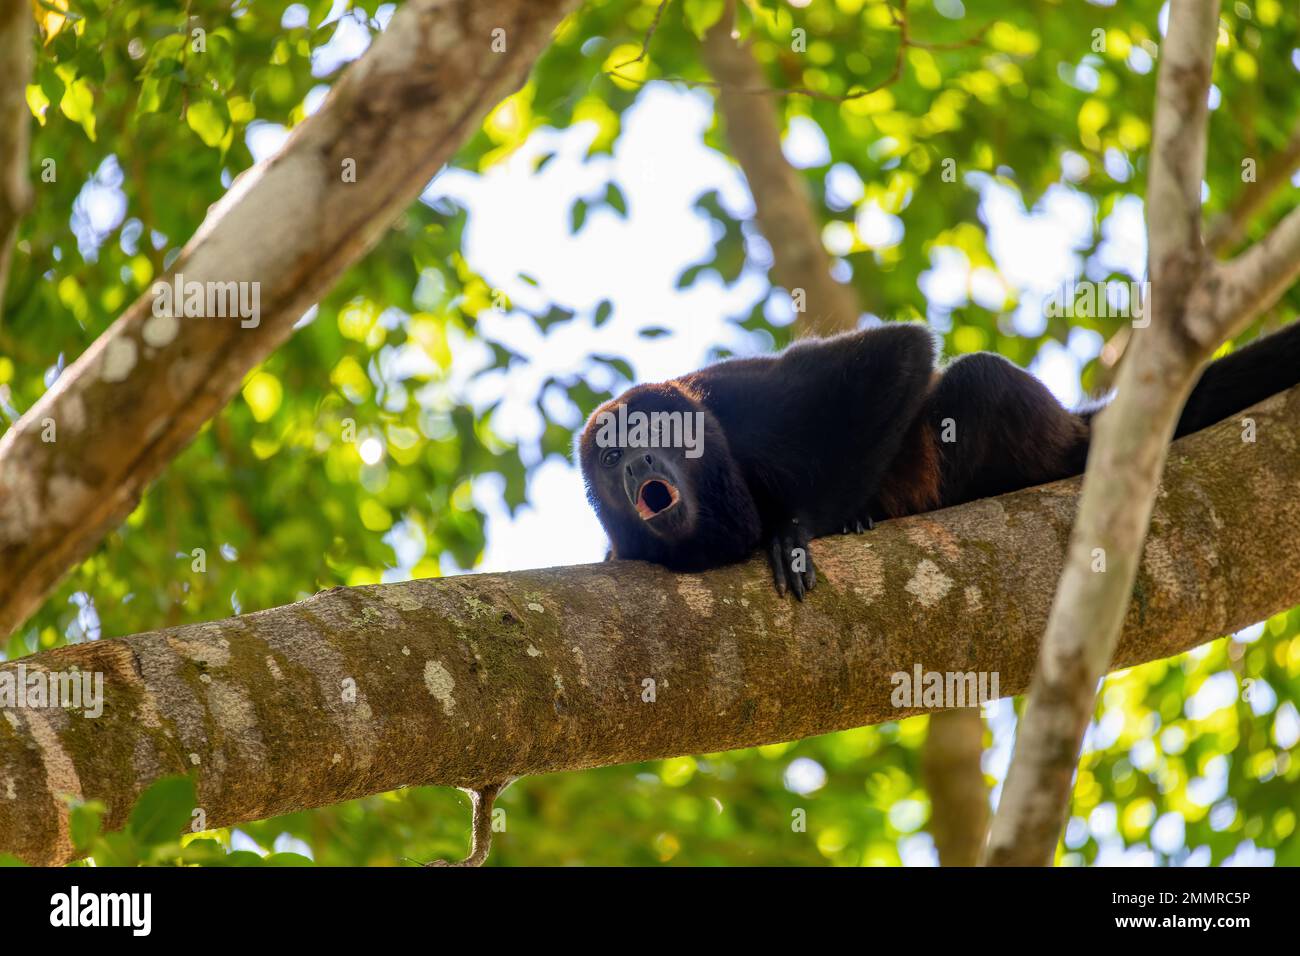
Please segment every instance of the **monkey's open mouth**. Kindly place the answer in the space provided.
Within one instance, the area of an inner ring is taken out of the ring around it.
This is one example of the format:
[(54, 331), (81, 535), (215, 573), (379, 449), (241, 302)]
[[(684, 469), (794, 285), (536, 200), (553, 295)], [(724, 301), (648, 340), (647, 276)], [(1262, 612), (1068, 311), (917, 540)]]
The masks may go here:
[(649, 520), (673, 507), (681, 498), (675, 486), (665, 480), (659, 479), (649, 479), (640, 486), (636, 503), (637, 511), (643, 520)]

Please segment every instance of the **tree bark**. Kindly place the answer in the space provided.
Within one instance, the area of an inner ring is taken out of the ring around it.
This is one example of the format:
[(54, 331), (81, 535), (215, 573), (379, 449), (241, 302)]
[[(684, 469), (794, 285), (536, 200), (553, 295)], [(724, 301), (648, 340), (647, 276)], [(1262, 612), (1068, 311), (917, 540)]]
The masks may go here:
[[(362, 257), (501, 99), (520, 86), (560, 19), (578, 0), (408, 0), (395, 14), (389, 27), (335, 85), (320, 110), (296, 127), (280, 153), (243, 174), (210, 213), (163, 282), (182, 274), (186, 282), (257, 282), (261, 313), (255, 325), (232, 318), (155, 316), (152, 290), (134, 303), (0, 440), (0, 637), (8, 634), (36, 609), (66, 570), (87, 556), (105, 533), (127, 517), (152, 479), (237, 391), (244, 375), (289, 336), (293, 325), (350, 265)], [(48, 422), (55, 424), (55, 442), (42, 440)]]
[(755, 203), (758, 226), (773, 252), (772, 272), (776, 282), (796, 298), (802, 292), (803, 310), (796, 315), (796, 334), (825, 336), (856, 328), (861, 311), (855, 290), (830, 276), (831, 259), (821, 240), (821, 232), (807, 186), (782, 151), (780, 128), (771, 96), (762, 93), (770, 87), (750, 48), (733, 38), (733, 11), (730, 3), (726, 13), (706, 34), (702, 50), (703, 60), (717, 83), (717, 104), (724, 118), (727, 141), (746, 178)]
[(29, 179), (29, 133), (32, 117), (26, 101), (26, 87), (31, 79), (32, 10), (24, 0), (4, 0), (0, 5), (0, 321), (3, 321), (5, 293), (18, 225), (30, 206), (32, 197)]
[(989, 792), (982, 768), (984, 724), (979, 707), (937, 711), (931, 715), (922, 755), (922, 776), (931, 804), (929, 829), (933, 837), (941, 866), (972, 867), (979, 863), (990, 816)]
[[(0, 848), (33, 863), (59, 863), (73, 857), (64, 793), (105, 801), (108, 826), (120, 826), (138, 792), (162, 775), (192, 772), (209, 826), (222, 826), (333, 803), (409, 784), (445, 784), (482, 790), (509, 777), (757, 745), (906, 717), (927, 708), (893, 705), (894, 673), (914, 670), (997, 672), (1001, 695), (1021, 693), (1029, 682), (1074, 515), (1079, 479), (883, 524), (870, 534), (818, 541), (819, 588), (803, 604), (777, 598), (762, 560), (693, 576), (631, 561), (331, 590), (297, 604), (222, 620), (67, 647), (0, 665), (0, 675), (27, 669), (103, 673), (105, 705), (98, 719), (65, 709), (0, 708)], [(1231, 420), (1174, 444), (1122, 639), (1109, 666), (1126, 667), (1178, 653), (1300, 603), (1300, 562), (1276, 562), (1300, 534), (1300, 387), (1253, 407), (1259, 441), (1246, 445)]]

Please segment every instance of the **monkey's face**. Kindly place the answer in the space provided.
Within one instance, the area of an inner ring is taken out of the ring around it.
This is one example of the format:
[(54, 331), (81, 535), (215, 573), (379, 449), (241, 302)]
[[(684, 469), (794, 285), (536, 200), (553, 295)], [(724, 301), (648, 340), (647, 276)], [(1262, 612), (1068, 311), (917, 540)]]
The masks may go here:
[(760, 524), (755, 503), (730, 453), (726, 439), (715, 417), (696, 399), (672, 382), (636, 387), (597, 410), (587, 424), (578, 447), (589, 498), (610, 539), (614, 556), (655, 561), (678, 570), (699, 570), (744, 558), (759, 541)]
[(683, 540), (694, 531), (697, 514), (696, 479), (703, 465), (706, 412), (679, 392), (650, 386), (634, 390), (596, 411), (584, 432), (581, 444), (582, 469), (599, 511), (617, 513), (626, 525), (665, 541)]
[(671, 539), (689, 534), (693, 521), (693, 500), (688, 469), (680, 450), (631, 443), (626, 447), (614, 446), (601, 449), (598, 458), (602, 485), (615, 496), (622, 494), (630, 508), (649, 531), (659, 537)]

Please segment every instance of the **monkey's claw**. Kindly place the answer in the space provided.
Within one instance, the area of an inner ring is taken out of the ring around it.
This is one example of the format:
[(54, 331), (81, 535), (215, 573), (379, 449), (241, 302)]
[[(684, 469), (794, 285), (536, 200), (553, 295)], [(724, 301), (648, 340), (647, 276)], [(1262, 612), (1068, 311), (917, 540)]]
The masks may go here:
[(874, 529), (875, 523), (871, 515), (868, 514), (860, 518), (855, 518), (849, 523), (843, 524), (843, 529), (841, 533), (846, 535), (850, 533), (861, 534)]
[(811, 538), (805, 528), (793, 520), (771, 537), (768, 554), (778, 595), (784, 596), (788, 588), (800, 602), (806, 593), (812, 590), (816, 583), (816, 573), (809, 545)]

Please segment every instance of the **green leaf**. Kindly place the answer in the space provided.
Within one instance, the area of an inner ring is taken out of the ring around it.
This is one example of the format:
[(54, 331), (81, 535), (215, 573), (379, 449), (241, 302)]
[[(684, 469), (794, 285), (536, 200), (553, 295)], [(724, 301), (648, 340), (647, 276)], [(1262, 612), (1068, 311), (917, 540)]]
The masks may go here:
[(213, 99), (201, 99), (190, 104), (186, 112), (186, 121), (188, 125), (208, 147), (220, 147), (230, 127), (230, 118), (228, 109), (223, 102)]
[(289, 852), (270, 853), (263, 861), (264, 865), (275, 867), (310, 867), (315, 865), (313, 860), (300, 854)]
[(243, 867), (259, 867), (263, 866), (265, 862), (263, 858), (260, 854), (250, 851), (234, 851), (224, 857), (224, 865), (228, 866)]
[(181, 852), (181, 858), (187, 864), (210, 865), (223, 865), (227, 854), (225, 848), (216, 840), (205, 838), (206, 839), (193, 840), (184, 846)]
[(629, 380), (634, 380), (636, 376), (630, 362), (623, 358), (617, 356), (601, 355), (595, 355), (593, 359), (612, 368), (625, 378)]
[(684, 7), (684, 12), (688, 25), (697, 38), (702, 39), (709, 28), (720, 20), (725, 8), (724, 0), (685, 0)]
[(96, 132), (93, 92), (84, 78), (77, 78), (68, 84), (60, 100), (60, 110), (69, 119), (81, 126), (90, 140), (95, 142)]
[(69, 818), (70, 836), (75, 847), (79, 850), (88, 851), (100, 833), (102, 820), (107, 808), (101, 801), (91, 800), (71, 806)]
[(128, 832), (116, 832), (103, 835), (94, 842), (93, 857), (97, 866), (136, 866), (140, 861), (140, 855), (137, 843)]
[(313, 29), (319, 27), (334, 5), (333, 0), (317, 0), (312, 6), (308, 20), (308, 26)]
[(598, 328), (605, 324), (610, 318), (613, 312), (613, 306), (609, 299), (605, 299), (600, 302), (595, 311), (593, 322), (594, 327)]
[(607, 187), (605, 194), (605, 202), (619, 214), (622, 218), (626, 219), (628, 215), (628, 209), (626, 199), (622, 191), (614, 182), (610, 182)]
[(195, 804), (194, 783), (189, 777), (177, 775), (159, 779), (141, 794), (129, 817), (127, 831), (141, 846), (151, 846), (176, 840), (189, 825)]
[(584, 199), (580, 198), (576, 200), (571, 208), (570, 217), (570, 230), (571, 234), (575, 234), (582, 228), (585, 223), (588, 211), (588, 202)]
[(552, 326), (572, 320), (575, 314), (573, 311), (553, 304), (544, 315), (534, 317), (535, 322), (543, 332), (549, 331)]

